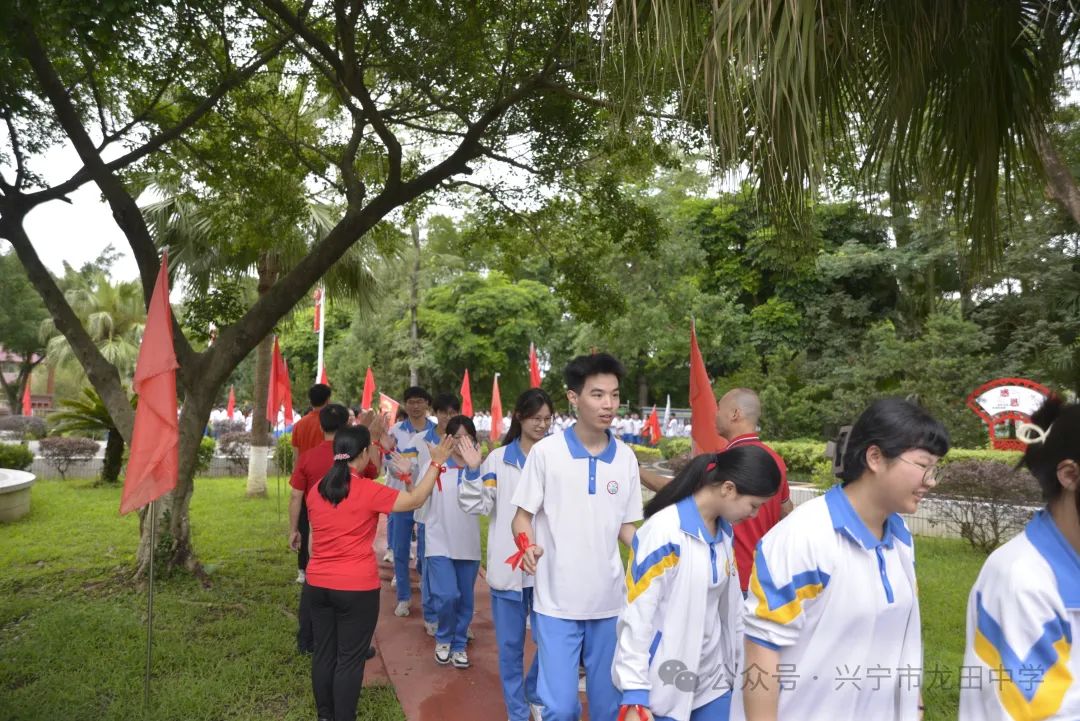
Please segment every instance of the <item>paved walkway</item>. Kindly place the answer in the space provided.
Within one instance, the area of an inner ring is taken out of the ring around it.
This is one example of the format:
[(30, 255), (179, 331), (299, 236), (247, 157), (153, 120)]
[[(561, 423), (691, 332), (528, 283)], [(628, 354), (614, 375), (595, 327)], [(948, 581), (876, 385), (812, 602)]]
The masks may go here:
[[(491, 612), (489, 591), (482, 570), (475, 587), (475, 609), (472, 629), (476, 638), (468, 647), (471, 668), (463, 670), (439, 665), (434, 661), (434, 639), (427, 635), (422, 622), (418, 576), (412, 571), (412, 614), (404, 618), (395, 617), (396, 591), (389, 586), (394, 574), (391, 565), (380, 562), (386, 549), (385, 520), (383, 516), (375, 544), (383, 584), (380, 600), (380, 615), (375, 636), (378, 655), (367, 666), (364, 685), (392, 684), (408, 721), (460, 721), (463, 717), (475, 721), (506, 721), (507, 715), (498, 674), (497, 649)], [(536, 651), (530, 639), (527, 652), (530, 658)]]

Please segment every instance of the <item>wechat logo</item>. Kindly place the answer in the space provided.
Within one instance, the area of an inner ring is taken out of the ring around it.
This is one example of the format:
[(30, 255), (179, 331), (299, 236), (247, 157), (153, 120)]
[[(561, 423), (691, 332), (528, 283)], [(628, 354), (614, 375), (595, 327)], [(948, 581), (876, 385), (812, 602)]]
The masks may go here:
[(686, 664), (678, 660), (668, 660), (661, 664), (658, 670), (658, 674), (661, 681), (666, 685), (673, 685), (680, 691), (690, 693), (694, 692), (698, 684), (698, 676), (693, 672), (688, 670)]

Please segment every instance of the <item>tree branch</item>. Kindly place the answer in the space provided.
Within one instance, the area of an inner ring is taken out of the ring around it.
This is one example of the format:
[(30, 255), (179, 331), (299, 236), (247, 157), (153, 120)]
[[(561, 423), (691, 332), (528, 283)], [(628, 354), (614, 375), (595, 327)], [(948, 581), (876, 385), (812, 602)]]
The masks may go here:
[(21, 187), (25, 179), (26, 174), (25, 169), (25, 160), (18, 139), (14, 125), (9, 112), (5, 112), (3, 116), (8, 131), (13, 153), (16, 163), (16, 174), (13, 185), (11, 186), (12, 190), (18, 191)]

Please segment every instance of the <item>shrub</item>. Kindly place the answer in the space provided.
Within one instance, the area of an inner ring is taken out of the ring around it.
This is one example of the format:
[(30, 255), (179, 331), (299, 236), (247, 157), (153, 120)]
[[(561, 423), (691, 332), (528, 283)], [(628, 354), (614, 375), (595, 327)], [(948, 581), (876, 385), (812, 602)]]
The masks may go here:
[(665, 437), (660, 440), (657, 446), (661, 453), (664, 459), (671, 459), (684, 454), (688, 454), (691, 449), (691, 439), (684, 437)]
[(94, 458), (100, 449), (99, 443), (89, 438), (71, 437), (50, 437), (41, 440), (39, 446), (42, 455), (50, 464), (56, 468), (62, 479), (66, 479), (66, 473), (72, 464)]
[(208, 472), (216, 449), (216, 443), (212, 437), (203, 436), (200, 441), (200, 445), (197, 453), (195, 469), (195, 474), (200, 475)]
[(944, 466), (938, 484), (932, 492), (939, 515), (947, 522), (953, 524), (962, 537), (975, 548), (987, 554), (1021, 531), (1035, 509), (1042, 505), (1041, 492), (1038, 483), (1026, 469), (1014, 470), (996, 458), (992, 460), (956, 460)]
[(639, 463), (652, 463), (661, 460), (663, 457), (660, 449), (646, 446), (630, 444), (629, 446), (636, 456)]
[(26, 470), (31, 464), (34, 457), (33, 453), (24, 442), (15, 444), (7, 443), (0, 443), (0, 468), (15, 470)]
[(218, 441), (218, 447), (222, 456), (226, 458), (231, 474), (239, 475), (247, 468), (251, 438), (251, 434), (247, 432), (232, 432), (221, 436)]
[(279, 474), (286, 475), (291, 475), (295, 458), (295, 449), (291, 443), (291, 433), (284, 433), (277, 439), (273, 453), (273, 459)]
[(210, 423), (210, 429), (211, 435), (215, 438), (219, 438), (224, 435), (231, 433), (244, 432), (246, 429), (246, 422), (242, 420), (223, 420)]
[(47, 424), (44, 419), (32, 416), (20, 416), (10, 415), (0, 417), (0, 432), (6, 431), (12, 433), (18, 438), (24, 440), (39, 440), (45, 437), (47, 432)]

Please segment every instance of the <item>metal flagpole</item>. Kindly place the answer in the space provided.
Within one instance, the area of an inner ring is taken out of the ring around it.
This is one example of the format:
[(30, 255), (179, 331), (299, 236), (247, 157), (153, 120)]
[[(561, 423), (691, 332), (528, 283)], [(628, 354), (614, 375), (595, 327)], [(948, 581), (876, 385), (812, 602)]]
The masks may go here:
[(156, 501), (151, 501), (149, 505), (150, 523), (149, 580), (147, 602), (147, 647), (146, 664), (144, 676), (144, 713), (148, 716), (150, 712), (152, 655), (153, 602), (154, 586), (154, 576), (156, 537)]

